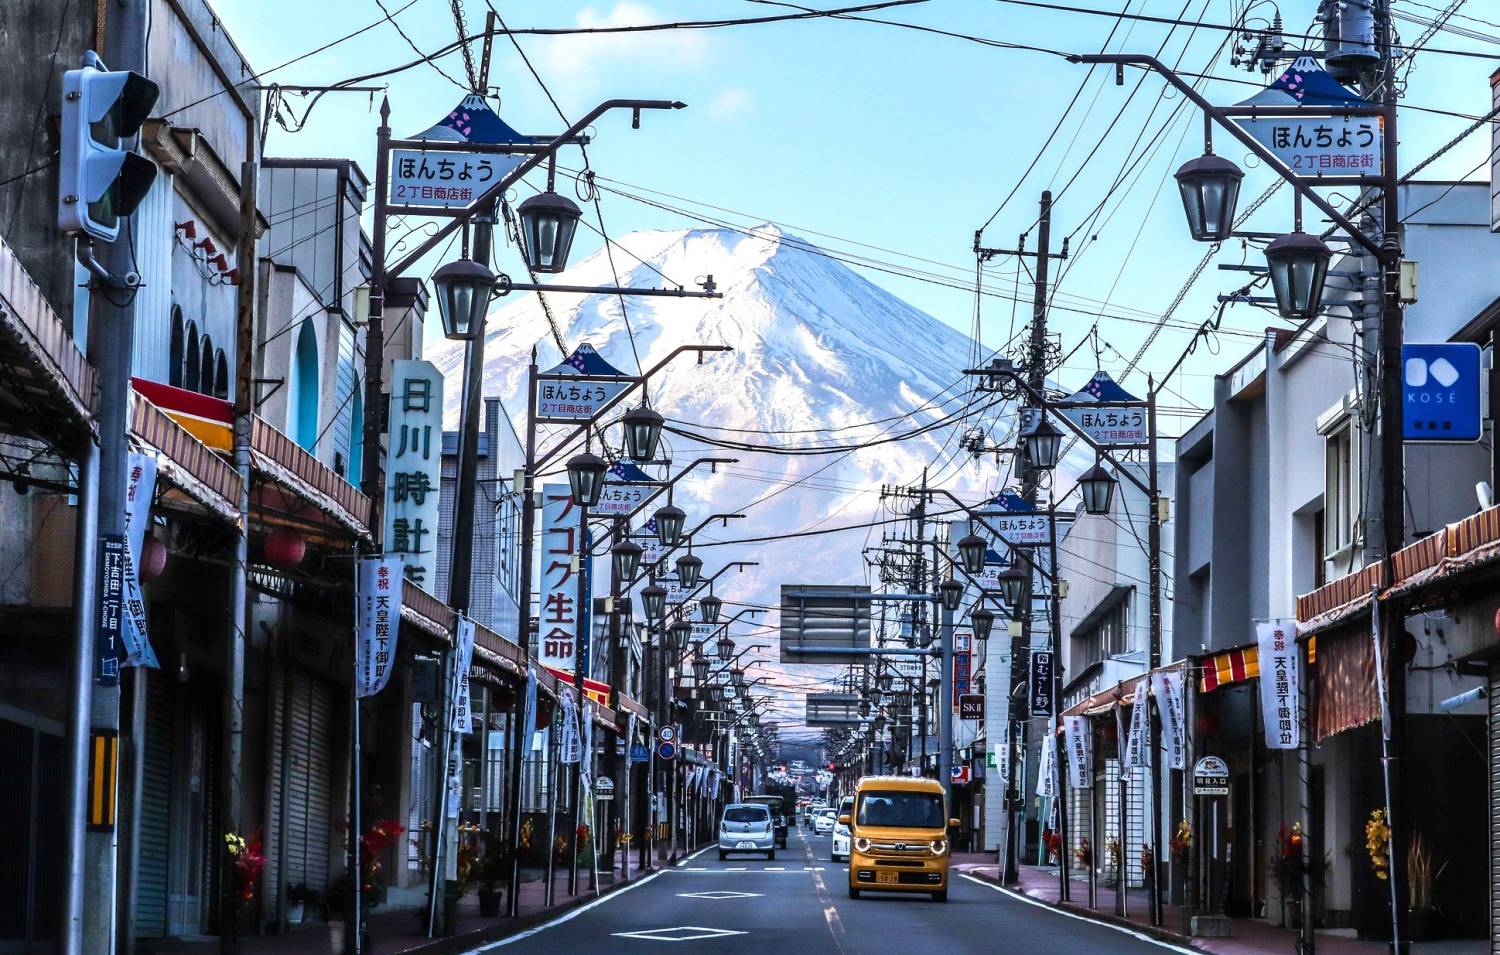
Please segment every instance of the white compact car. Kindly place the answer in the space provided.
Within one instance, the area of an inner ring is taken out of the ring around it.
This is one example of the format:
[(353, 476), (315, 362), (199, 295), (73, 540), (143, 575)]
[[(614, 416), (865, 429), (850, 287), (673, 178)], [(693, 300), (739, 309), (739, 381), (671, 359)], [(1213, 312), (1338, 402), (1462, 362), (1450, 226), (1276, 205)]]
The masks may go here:
[(814, 820), (814, 830), (815, 834), (820, 835), (830, 833), (833, 829), (836, 822), (837, 810), (828, 808), (821, 810)]
[(722, 862), (730, 852), (744, 852), (765, 853), (768, 860), (774, 861), (776, 854), (775, 846), (774, 823), (768, 807), (761, 803), (742, 803), (725, 806), (719, 828), (718, 851), (719, 858)]
[(830, 855), (831, 861), (849, 861), (851, 836), (849, 827), (837, 821), (838, 817), (852, 814), (854, 801), (853, 796), (845, 796), (841, 801), (836, 814), (832, 834), (832, 841)]

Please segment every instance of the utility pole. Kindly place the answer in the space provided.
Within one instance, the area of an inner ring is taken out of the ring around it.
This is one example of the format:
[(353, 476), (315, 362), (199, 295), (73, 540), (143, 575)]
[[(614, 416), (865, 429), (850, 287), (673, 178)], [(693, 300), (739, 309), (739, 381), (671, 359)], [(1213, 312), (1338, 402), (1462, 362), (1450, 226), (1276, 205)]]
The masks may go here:
[[(1025, 692), (1031, 641), (1031, 600), (1032, 584), (1029, 580), (1025, 596), (1021, 603), (1019, 632), (1012, 637), (1008, 719), (1012, 727), (1011, 768), (1006, 795), (1007, 822), (1005, 864), (1001, 879), (1010, 884), (1019, 880), (1018, 860), (1023, 844), (1020, 833), (1024, 780), (1019, 779), (1016, 762), (1026, 751), (1029, 722)], [(1014, 250), (982, 248), (976, 232), (974, 251), (982, 262), (996, 256), (1009, 255), (1034, 259), (1033, 315), (1029, 331), (1025, 372), (1031, 394), (1042, 394), (1046, 386), (1048, 347), (1046, 324), (1050, 260), (1067, 258), (1069, 245), (1065, 239), (1060, 253), (1051, 253), (1052, 193), (1044, 190), (1039, 205), (1037, 250), (1033, 252), (1026, 251), (1024, 234)], [(1023, 455), (1015, 457), (1020, 471), (1022, 496), (1028, 504), (1036, 505), (1040, 475), (1026, 463)], [(1022, 416), (1023, 426), (1043, 411), (1029, 395), (1023, 408), (1035, 409)]]

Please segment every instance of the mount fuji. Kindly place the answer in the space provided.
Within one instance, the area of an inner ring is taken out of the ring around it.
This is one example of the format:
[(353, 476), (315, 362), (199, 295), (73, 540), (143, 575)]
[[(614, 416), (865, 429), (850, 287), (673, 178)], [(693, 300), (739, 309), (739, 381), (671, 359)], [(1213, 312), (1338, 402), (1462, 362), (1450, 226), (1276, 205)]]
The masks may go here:
[[(710, 447), (678, 434), (663, 434), (664, 454), (680, 464), (708, 455), (739, 458), (738, 464), (699, 469), (678, 483), (673, 494), (692, 527), (710, 513), (744, 513), (747, 518), (700, 531), (694, 545), (708, 575), (730, 560), (756, 560), (759, 566), (726, 574), (714, 585), (729, 615), (746, 604), (774, 608), (749, 629), (747, 616), (737, 628), (741, 643), (769, 644), (762, 657), (775, 664), (778, 591), (783, 583), (840, 584), (866, 582), (863, 546), (880, 541), (884, 527), (779, 539), (785, 535), (861, 523), (898, 513), (880, 500), (881, 485), (915, 483), (925, 468), (955, 493), (975, 501), (988, 484), (959, 445), (961, 419), (899, 441), (892, 439), (961, 412), (970, 392), (960, 372), (971, 359), (971, 340), (796, 238), (765, 225), (748, 235), (725, 229), (635, 232), (617, 241), (614, 255), (620, 286), (694, 285), (712, 274), (722, 299), (549, 295), (546, 299), (569, 351), (586, 342), (627, 375), (649, 368), (682, 344), (728, 345), (733, 351), (680, 356), (649, 381), (650, 404), (668, 418), (668, 428), (773, 450), (763, 452)], [(564, 359), (535, 293), (492, 306), (485, 346), (484, 395), (500, 397), (518, 432), (524, 435), (527, 368), (533, 348), (543, 370)], [(457, 343), (443, 341), (427, 355), (445, 375), (448, 426), (455, 425), (464, 354)], [(602, 249), (556, 278), (561, 283), (596, 286), (617, 284)], [(777, 684), (832, 677), (836, 668), (776, 667)], [(800, 723), (800, 689), (782, 699), (781, 716)], [(840, 448), (829, 454), (786, 454), (788, 448)], [(744, 538), (774, 540), (740, 544), (721, 543)]]

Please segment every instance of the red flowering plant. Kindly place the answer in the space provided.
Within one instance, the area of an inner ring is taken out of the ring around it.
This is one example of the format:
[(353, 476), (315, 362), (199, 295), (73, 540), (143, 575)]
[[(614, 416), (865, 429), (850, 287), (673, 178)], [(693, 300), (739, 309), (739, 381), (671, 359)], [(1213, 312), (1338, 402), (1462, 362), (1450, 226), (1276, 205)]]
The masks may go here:
[(1049, 829), (1043, 832), (1042, 837), (1045, 848), (1049, 858), (1060, 858), (1062, 842), (1061, 836), (1057, 833)]
[(387, 849), (396, 843), (400, 836), (406, 832), (405, 827), (393, 817), (376, 821), (361, 837), (361, 889), (367, 899), (384, 884), (384, 870), (381, 858)]
[(1277, 887), (1279, 894), (1284, 898), (1294, 898), (1301, 893), (1303, 876), (1311, 871), (1305, 853), (1305, 835), (1299, 822), (1291, 825), (1281, 824), (1278, 835), (1278, 851), (1270, 863), (1270, 874)]
[(1085, 837), (1081, 841), (1080, 846), (1074, 850), (1074, 855), (1079, 867), (1086, 870), (1091, 868), (1093, 864), (1092, 848), (1089, 839)]
[(258, 881), (266, 861), (263, 851), (262, 835), (258, 830), (248, 840), (235, 833), (225, 833), (226, 850), (231, 858), (235, 877), (235, 895), (240, 906), (247, 907), (254, 899)]
[(1184, 818), (1179, 823), (1176, 831), (1169, 841), (1169, 851), (1172, 858), (1178, 861), (1185, 861), (1191, 848), (1192, 834), (1192, 826), (1188, 819)]

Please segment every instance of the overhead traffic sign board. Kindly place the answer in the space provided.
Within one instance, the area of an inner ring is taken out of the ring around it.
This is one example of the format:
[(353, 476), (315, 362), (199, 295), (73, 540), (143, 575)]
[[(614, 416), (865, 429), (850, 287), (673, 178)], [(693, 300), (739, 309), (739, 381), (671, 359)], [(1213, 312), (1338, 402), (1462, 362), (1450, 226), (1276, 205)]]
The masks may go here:
[(1477, 343), (1406, 344), (1402, 346), (1403, 438), (1407, 443), (1477, 442), (1483, 435), (1481, 388), (1483, 377), (1481, 351)]

